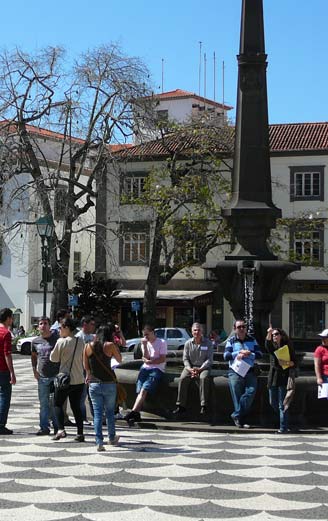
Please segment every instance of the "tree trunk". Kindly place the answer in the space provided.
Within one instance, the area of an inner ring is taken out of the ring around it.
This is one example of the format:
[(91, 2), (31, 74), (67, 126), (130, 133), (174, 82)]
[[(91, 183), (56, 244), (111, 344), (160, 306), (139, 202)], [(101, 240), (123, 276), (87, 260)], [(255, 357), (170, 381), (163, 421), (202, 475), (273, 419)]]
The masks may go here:
[[(53, 277), (53, 290), (50, 315), (50, 319), (54, 322), (56, 313), (61, 309), (67, 309), (68, 305), (68, 277), (70, 254), (71, 232), (67, 231), (64, 237), (53, 251), (51, 262)], [(60, 250), (57, 258), (56, 254), (56, 250)]]
[(162, 240), (160, 232), (162, 227), (162, 225), (157, 218), (155, 226), (154, 237), (148, 274), (145, 285), (144, 299), (143, 304), (143, 324), (148, 323), (154, 326), (156, 322), (156, 306), (157, 292), (159, 284), (160, 262), (162, 247)]

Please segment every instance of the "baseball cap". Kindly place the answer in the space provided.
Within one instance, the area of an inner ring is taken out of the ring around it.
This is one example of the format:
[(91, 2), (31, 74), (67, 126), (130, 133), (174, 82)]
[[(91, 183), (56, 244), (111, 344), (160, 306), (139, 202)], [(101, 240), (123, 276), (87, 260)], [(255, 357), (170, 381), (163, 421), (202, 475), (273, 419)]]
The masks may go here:
[(328, 329), (324, 329), (321, 333), (318, 334), (319, 336), (324, 337), (328, 337)]

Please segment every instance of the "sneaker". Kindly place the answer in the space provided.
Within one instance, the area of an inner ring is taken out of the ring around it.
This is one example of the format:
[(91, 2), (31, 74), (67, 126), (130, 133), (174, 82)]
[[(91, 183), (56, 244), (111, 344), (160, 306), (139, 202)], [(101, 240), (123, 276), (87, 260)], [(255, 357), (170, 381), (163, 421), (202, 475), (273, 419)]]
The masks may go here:
[(74, 441), (79, 442), (84, 442), (85, 440), (85, 438), (83, 434), (79, 434), (74, 437)]
[(57, 431), (57, 432), (52, 438), (52, 440), (57, 441), (61, 439), (66, 437), (67, 435), (65, 430), (61, 431)]
[(139, 412), (132, 410), (123, 418), (129, 423), (131, 421), (140, 421), (141, 417)]
[(241, 427), (246, 429), (250, 429), (251, 427), (249, 424), (245, 423), (241, 425)]
[(50, 430), (48, 429), (41, 429), (35, 433), (37, 434), (35, 435), (40, 436), (45, 436), (50, 434)]
[(6, 428), (8, 427), (3, 426), (1, 427), (0, 428), (0, 435), (11, 435), (13, 434), (13, 430)]
[(109, 440), (108, 444), (113, 446), (117, 446), (120, 438), (119, 435), (115, 435), (113, 439), (109, 439)]
[(186, 409), (183, 407), (179, 405), (178, 405), (176, 409), (172, 411), (173, 416), (174, 415), (177, 415), (182, 414), (186, 412)]
[(105, 449), (104, 445), (100, 444), (98, 445), (97, 446), (97, 452), (104, 452), (105, 450)]
[(202, 415), (206, 415), (207, 413), (207, 407), (205, 406), (201, 406), (200, 413)]
[(236, 427), (241, 428), (242, 428), (242, 423), (241, 425), (240, 421), (238, 417), (232, 417), (232, 419)]
[(288, 434), (289, 430), (288, 429), (282, 430), (284, 429), (279, 429), (277, 432), (277, 434)]

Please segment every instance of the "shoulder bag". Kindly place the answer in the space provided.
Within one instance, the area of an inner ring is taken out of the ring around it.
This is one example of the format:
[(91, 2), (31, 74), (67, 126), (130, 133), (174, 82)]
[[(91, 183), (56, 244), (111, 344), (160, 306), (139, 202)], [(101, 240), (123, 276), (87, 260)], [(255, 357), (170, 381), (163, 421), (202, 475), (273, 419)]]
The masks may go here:
[(69, 388), (71, 379), (70, 374), (74, 358), (77, 345), (78, 341), (78, 338), (76, 338), (76, 341), (74, 350), (69, 370), (69, 372), (61, 372), (56, 375), (54, 380), (54, 384), (55, 390), (65, 390)]

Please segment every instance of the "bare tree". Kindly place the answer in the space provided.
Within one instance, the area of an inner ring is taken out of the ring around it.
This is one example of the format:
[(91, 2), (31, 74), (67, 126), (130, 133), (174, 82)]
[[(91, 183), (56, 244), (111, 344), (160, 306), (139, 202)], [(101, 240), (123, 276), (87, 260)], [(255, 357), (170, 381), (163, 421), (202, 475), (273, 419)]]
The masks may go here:
[[(146, 86), (149, 76), (146, 66), (137, 58), (126, 56), (117, 45), (111, 44), (87, 52), (78, 58), (72, 66), (67, 66), (63, 49), (50, 47), (32, 55), (19, 50), (5, 51), (0, 54), (0, 155), (2, 170), (2, 183), (13, 182), (15, 187), (11, 196), (12, 202), (28, 190), (30, 202), (36, 213), (52, 216), (56, 225), (51, 252), (51, 263), (53, 278), (52, 316), (57, 309), (67, 306), (68, 272), (72, 235), (84, 228), (83, 218), (96, 203), (96, 177), (102, 175), (111, 159), (111, 144), (126, 143), (133, 131), (133, 112), (140, 99), (149, 93)], [(14, 228), (18, 230), (23, 225), (35, 223), (25, 216), (14, 223), (4, 223), (2, 233)], [(58, 133), (58, 140), (49, 152), (42, 139), (47, 135), (45, 129)], [(62, 213), (59, 226), (54, 211), (54, 200), (56, 193), (60, 195)], [(95, 230), (95, 223), (89, 223), (90, 229)]]

